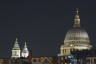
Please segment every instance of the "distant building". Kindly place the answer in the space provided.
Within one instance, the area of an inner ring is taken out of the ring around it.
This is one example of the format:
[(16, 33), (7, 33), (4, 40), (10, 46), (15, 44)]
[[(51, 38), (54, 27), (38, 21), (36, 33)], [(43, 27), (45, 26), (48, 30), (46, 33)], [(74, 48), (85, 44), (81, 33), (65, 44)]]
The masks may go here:
[[(83, 57), (79, 59), (76, 58), (80, 56), (78, 56), (76, 57), (73, 53), (72, 55), (73, 52), (77, 53), (74, 51), (79, 51), (83, 52), (83, 50), (87, 50), (90, 51), (91, 50), (93, 46), (91, 44), (89, 36), (87, 32), (85, 32), (87, 31), (83, 29), (80, 24), (80, 20), (79, 13), (77, 12), (79, 12), (77, 8), (76, 14), (74, 19), (74, 23), (72, 29), (68, 30), (68, 32), (67, 32), (64, 40), (64, 44), (62, 45), (61, 45), (60, 49), (60, 53), (58, 55), (58, 64), (79, 64), (78, 60), (79, 62), (80, 60), (80, 64), (85, 64), (81, 62), (84, 62), (84, 58), (87, 58), (89, 56), (85, 56), (83, 59)], [(92, 58), (93, 58), (91, 54), (89, 54), (91, 59)], [(91, 64), (93, 63), (88, 63)]]
[(20, 52), (21, 54), (21, 51), (18, 43), (18, 39), (16, 38), (14, 46), (12, 49), (12, 54), (11, 58), (20, 58), (21, 56)]
[(32, 64), (53, 64), (53, 57), (40, 57), (38, 58), (32, 58)]
[(90, 45), (90, 41), (88, 33), (80, 26), (80, 18), (78, 13), (78, 9), (76, 12), (77, 12), (75, 16), (73, 27), (73, 28), (68, 31), (66, 35), (64, 40), (64, 44), (62, 46), (61, 44), (60, 50), (60, 54), (58, 54), (58, 56), (62, 56), (71, 55), (71, 51), (76, 50), (82, 50), (87, 49), (91, 49), (92, 45)]
[[(30, 56), (27, 46), (26, 41), (24, 47), (21, 51), (18, 41), (18, 39), (16, 38), (14, 46), (12, 49), (12, 53), (11, 58), (9, 64), (15, 64), (13, 63), (18, 64), (25, 64), (23, 63), (27, 64), (31, 64), (31, 61), (29, 56)], [(32, 58), (32, 57), (31, 56), (31, 58)], [(30, 60), (30, 61), (29, 62), (29, 60)]]
[(25, 44), (21, 54), (23, 56), (21, 57), (27, 58), (29, 55), (29, 53), (26, 42), (25, 43)]
[(96, 64), (96, 56), (95, 52), (96, 54), (96, 49), (91, 48), (93, 49), (89, 50), (84, 50), (80, 51), (76, 50), (78, 51), (73, 51), (72, 54), (73, 58), (69, 61), (71, 62), (74, 61), (75, 63), (84, 64)]
[(0, 64), (9, 64), (10, 60), (11, 59), (2, 58), (4, 59), (0, 59)]
[(24, 50), (21, 50), (18, 42), (18, 39), (16, 38), (14, 46), (12, 50), (12, 54), (11, 58), (18, 58), (23, 57), (27, 58), (29, 54), (28, 47), (27, 49), (26, 41), (23, 49)]
[(14, 46), (12, 49), (12, 54), (9, 64), (52, 64), (54, 63), (52, 62), (57, 63), (53, 61), (56, 61), (54, 60), (55, 58), (53, 60), (53, 57), (40, 57), (38, 58), (32, 57), (32, 53), (30, 53), (27, 47), (26, 41), (24, 47), (21, 51), (18, 41), (17, 38), (16, 38)]

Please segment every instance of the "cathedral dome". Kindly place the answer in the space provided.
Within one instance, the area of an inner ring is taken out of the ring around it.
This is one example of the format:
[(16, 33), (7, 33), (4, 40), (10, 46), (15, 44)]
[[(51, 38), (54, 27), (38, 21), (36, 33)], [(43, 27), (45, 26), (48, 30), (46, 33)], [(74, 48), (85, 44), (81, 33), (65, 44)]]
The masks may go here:
[(64, 44), (66, 45), (70, 44), (75, 45), (88, 44), (90, 43), (89, 37), (87, 32), (83, 29), (80, 27), (80, 18), (78, 13), (78, 9), (77, 11), (77, 15), (76, 13), (73, 26), (73, 28), (68, 31), (65, 37)]
[(71, 43), (69, 44), (73, 43), (71, 44), (78, 44), (76, 43), (81, 44), (86, 44), (90, 43), (90, 42), (88, 34), (84, 29), (80, 28), (72, 28), (74, 29), (70, 29), (67, 33), (65, 37), (64, 43)]
[(69, 30), (68, 31), (65, 36), (64, 43), (64, 44), (60, 46), (60, 52), (61, 50), (60, 54), (57, 55), (60, 56), (69, 56), (73, 54), (70, 52), (77, 50), (81, 51), (82, 50), (90, 50), (92, 47), (92, 45), (90, 45), (90, 41), (87, 31), (82, 28), (81, 29), (80, 22), (80, 18), (78, 13), (78, 9), (77, 8), (76, 14), (74, 19), (74, 23), (72, 28)]

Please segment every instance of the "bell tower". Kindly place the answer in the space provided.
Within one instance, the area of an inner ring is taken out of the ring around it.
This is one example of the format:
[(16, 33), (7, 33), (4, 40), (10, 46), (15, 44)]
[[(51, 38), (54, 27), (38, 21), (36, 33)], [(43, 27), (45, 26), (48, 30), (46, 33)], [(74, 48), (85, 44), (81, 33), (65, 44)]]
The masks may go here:
[(25, 44), (21, 54), (23, 56), (21, 57), (27, 58), (29, 55), (29, 53), (26, 42), (25, 43)]
[(15, 58), (20, 58), (20, 53), (21, 51), (18, 43), (18, 39), (16, 37), (15, 43), (12, 49), (12, 56), (10, 57)]

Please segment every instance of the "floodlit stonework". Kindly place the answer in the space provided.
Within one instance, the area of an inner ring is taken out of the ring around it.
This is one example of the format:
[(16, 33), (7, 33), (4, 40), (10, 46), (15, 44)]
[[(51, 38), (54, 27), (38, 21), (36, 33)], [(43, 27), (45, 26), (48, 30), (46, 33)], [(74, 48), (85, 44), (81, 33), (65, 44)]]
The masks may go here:
[(90, 39), (88, 33), (87, 34), (86, 30), (83, 29), (80, 25), (80, 19), (78, 11), (78, 10), (77, 8), (76, 14), (74, 20), (73, 28), (69, 30), (68, 31), (66, 34), (64, 41), (64, 43), (65, 44), (61, 45), (60, 50), (60, 54), (58, 54), (58, 56), (62, 56), (71, 55), (71, 51), (76, 50), (82, 50), (91, 49), (92, 46), (90, 44)]

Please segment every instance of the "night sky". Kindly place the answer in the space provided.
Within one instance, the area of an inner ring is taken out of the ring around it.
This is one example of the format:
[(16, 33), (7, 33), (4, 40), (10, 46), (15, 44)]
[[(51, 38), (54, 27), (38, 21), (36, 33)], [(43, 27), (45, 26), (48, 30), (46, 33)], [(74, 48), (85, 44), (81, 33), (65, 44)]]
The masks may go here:
[(87, 1), (78, 1), (80, 0), (72, 1), (74, 0), (66, 1), (68, 0), (64, 1), (48, 0), (49, 1), (43, 0), (45, 1), (37, 0), (32, 1), (24, 0), (4, 0), (2, 1), (0, 1), (0, 58), (10, 58), (11, 54), (11, 50), (13, 46), (15, 39), (18, 38), (19, 43), (22, 50), (25, 41), (26, 41), (29, 49), (32, 53), (32, 56), (36, 57), (45, 56), (56, 56), (59, 52), (59, 48), (63, 43), (64, 38), (67, 31), (71, 28), (72, 28), (73, 21), (75, 13), (75, 8), (79, 8), (80, 11), (81, 25), (88, 33), (90, 37), (91, 41), (91, 43), (95, 45), (96, 43), (96, 2), (85, 0)]

